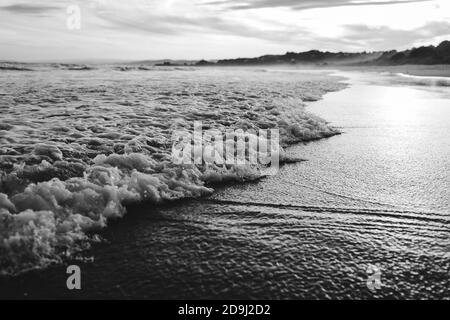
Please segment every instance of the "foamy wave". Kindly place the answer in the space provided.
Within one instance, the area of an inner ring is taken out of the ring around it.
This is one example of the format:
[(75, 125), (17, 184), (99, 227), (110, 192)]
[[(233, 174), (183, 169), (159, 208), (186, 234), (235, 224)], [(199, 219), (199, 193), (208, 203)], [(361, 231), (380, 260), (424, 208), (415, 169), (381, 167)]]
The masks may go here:
[(0, 72), (1, 70), (6, 71), (33, 71), (33, 69), (23, 66), (25, 65), (14, 63), (0, 63)]
[[(211, 194), (215, 183), (260, 179), (264, 174), (260, 165), (221, 165), (204, 163), (200, 165), (175, 165), (171, 160), (171, 135), (174, 130), (189, 128), (193, 121), (203, 121), (205, 129), (211, 128), (221, 131), (229, 129), (279, 129), (281, 145), (331, 136), (338, 132), (321, 119), (305, 112), (302, 100), (317, 100), (326, 92), (340, 89), (342, 85), (321, 78), (299, 79), (297, 74), (286, 80), (289, 75), (274, 79), (272, 75), (233, 72), (241, 80), (230, 80), (230, 73), (216, 74), (205, 71), (183, 71), (183, 77), (174, 73), (168, 76), (156, 71), (150, 76), (113, 72), (119, 78), (109, 82), (110, 73), (98, 73), (97, 77), (85, 77), (86, 83), (70, 81), (59, 70), (51, 81), (47, 81), (48, 74), (33, 73), (35, 78), (5, 78), (5, 95), (0, 95), (2, 111), (0, 115), (0, 274), (13, 274), (59, 262), (76, 254), (95, 240), (97, 231), (106, 226), (109, 220), (122, 217), (126, 212), (127, 205), (143, 202), (158, 204), (168, 201)], [(290, 162), (296, 159), (288, 158), (282, 151), (280, 162)], [(191, 77), (192, 84), (186, 82), (185, 77)]]
[[(133, 153), (124, 155), (112, 154), (108, 156), (100, 155), (93, 160), (94, 164), (85, 170), (82, 177), (70, 178), (64, 181), (54, 178), (48, 181), (28, 184), (23, 191), (9, 195), (0, 192), (0, 265), (1, 273), (9, 274), (35, 267), (42, 267), (54, 262), (58, 262), (62, 257), (71, 255), (79, 250), (81, 246), (85, 246), (89, 237), (87, 232), (104, 227), (109, 219), (122, 217), (126, 212), (126, 205), (141, 202), (160, 203), (184, 198), (205, 196), (212, 193), (213, 189), (204, 185), (208, 183), (214, 183), (226, 181), (247, 180), (257, 179), (261, 176), (258, 168), (245, 166), (227, 166), (219, 167), (211, 165), (200, 168), (193, 166), (184, 167), (158, 162), (142, 154)], [(39, 172), (48, 168), (50, 164), (43, 162), (35, 172)], [(11, 181), (8, 177), (5, 181)]]
[(400, 77), (404, 80), (408, 81), (408, 83), (413, 85), (430, 86), (442, 86), (446, 87), (450, 86), (450, 78), (448, 77), (434, 76), (418, 76), (401, 73), (397, 73), (396, 75)]

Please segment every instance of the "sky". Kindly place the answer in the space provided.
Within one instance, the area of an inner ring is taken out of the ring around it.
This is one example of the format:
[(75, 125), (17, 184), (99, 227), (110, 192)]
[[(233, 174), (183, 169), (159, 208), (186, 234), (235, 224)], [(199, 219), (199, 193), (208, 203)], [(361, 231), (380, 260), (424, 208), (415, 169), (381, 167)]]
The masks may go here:
[(9, 0), (0, 0), (0, 60), (33, 61), (106, 60), (111, 59), (126, 60), (179, 59), (216, 59), (259, 56), (265, 54), (281, 54), (287, 51), (306, 51), (312, 49), (335, 51), (372, 51), (396, 49), (401, 50), (422, 45), (436, 45), (443, 40), (450, 39), (450, 0), (227, 0)]

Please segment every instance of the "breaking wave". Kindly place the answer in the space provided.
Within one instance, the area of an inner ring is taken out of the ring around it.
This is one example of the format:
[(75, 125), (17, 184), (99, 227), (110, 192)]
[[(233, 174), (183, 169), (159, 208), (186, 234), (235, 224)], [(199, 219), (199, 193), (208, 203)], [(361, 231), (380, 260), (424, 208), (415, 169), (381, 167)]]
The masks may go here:
[[(174, 71), (170, 76), (158, 71), (147, 77), (128, 73), (97, 72), (96, 76), (82, 77), (75, 81), (62, 72), (54, 73), (52, 77), (37, 72), (31, 77), (3, 77), (4, 91), (0, 97), (0, 274), (15, 274), (34, 268), (41, 268), (73, 256), (97, 239), (96, 232), (107, 225), (109, 220), (122, 217), (126, 212), (127, 205), (145, 202), (157, 204), (184, 198), (205, 196), (213, 192), (212, 184), (227, 181), (242, 181), (258, 179), (262, 176), (261, 166), (247, 166), (206, 164), (196, 165), (174, 165), (171, 160), (171, 133), (175, 130), (188, 130), (193, 121), (202, 121), (205, 129), (212, 128), (224, 131), (228, 129), (279, 129), (281, 145), (328, 137), (338, 133), (323, 120), (305, 111), (303, 101), (317, 100), (327, 92), (341, 89), (343, 85), (319, 75), (290, 75), (258, 74), (246, 71), (205, 71), (183, 71), (183, 76)], [(293, 161), (282, 153), (280, 161)]]
[(34, 71), (33, 69), (23, 66), (25, 65), (14, 63), (0, 63), (0, 71)]
[(404, 80), (405, 80), (410, 84), (414, 85), (423, 86), (449, 87), (450, 85), (450, 78), (448, 77), (436, 76), (420, 76), (412, 75), (401, 73), (397, 73), (396, 75)]

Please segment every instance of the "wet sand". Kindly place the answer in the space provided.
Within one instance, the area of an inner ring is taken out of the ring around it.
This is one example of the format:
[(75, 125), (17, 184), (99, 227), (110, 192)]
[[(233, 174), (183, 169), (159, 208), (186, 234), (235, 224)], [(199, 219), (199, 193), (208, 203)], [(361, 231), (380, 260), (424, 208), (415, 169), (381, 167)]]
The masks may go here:
[[(162, 206), (144, 205), (133, 207), (124, 218), (109, 225), (101, 235), (108, 241), (94, 245), (83, 257), (92, 257), (92, 262), (75, 261), (83, 269), (83, 289), (76, 293), (65, 289), (65, 266), (59, 266), (26, 274), (15, 279), (1, 280), (0, 285), (8, 290), (7, 296), (23, 297), (146, 298), (260, 298), (274, 299), (329, 298), (450, 298), (450, 246), (449, 237), (450, 206), (448, 189), (450, 166), (449, 132), (450, 109), (448, 88), (407, 85), (391, 75), (348, 73), (350, 88), (326, 95), (322, 101), (310, 103), (308, 109), (326, 119), (343, 131), (342, 135), (291, 147), (287, 151), (309, 161), (283, 165), (278, 174), (257, 182), (222, 186), (210, 197)], [(367, 268), (374, 265), (381, 269), (381, 289), (373, 292), (367, 287)]]

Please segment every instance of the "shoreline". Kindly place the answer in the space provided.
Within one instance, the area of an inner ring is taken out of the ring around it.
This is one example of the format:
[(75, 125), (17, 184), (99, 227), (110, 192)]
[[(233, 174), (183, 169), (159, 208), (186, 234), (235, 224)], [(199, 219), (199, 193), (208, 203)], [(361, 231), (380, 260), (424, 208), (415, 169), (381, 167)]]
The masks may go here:
[(143, 72), (179, 70), (199, 70), (207, 68), (212, 69), (270, 69), (296, 70), (307, 71), (320, 71), (335, 70), (365, 72), (381, 72), (402, 73), (415, 76), (450, 77), (450, 64), (423, 65), (419, 64), (411, 65), (356, 65), (334, 64), (323, 65), (307, 64), (283, 64), (229, 65), (147, 65), (138, 65), (133, 63), (113, 64), (73, 64), (73, 67), (62, 68), (51, 67), (52, 63), (27, 63), (24, 65), (34, 65), (35, 69), (23, 67), (17, 67), (22, 63), (13, 63), (11, 67), (4, 66), (0, 68), (0, 72), (18, 72), (22, 73), (45, 71), (58, 71), (65, 72), (69, 71), (76, 72), (93, 72), (101, 70), (107, 71), (126, 72)]
[[(96, 136), (101, 136), (105, 143), (112, 143), (119, 133), (97, 134), (97, 126), (93, 132), (85, 136), (77, 132), (77, 136), (87, 140), (87, 151), (91, 151), (93, 146), (100, 149), (92, 163), (87, 162), (84, 168), (78, 161), (76, 169), (86, 173), (85, 178), (80, 177), (78, 172), (71, 172), (69, 163), (65, 163), (67, 150), (72, 145), (63, 143), (58, 146), (45, 144), (30, 149), (32, 157), (46, 159), (45, 163), (26, 165), (22, 168), (13, 166), (11, 171), (2, 181), (14, 180), (14, 184), (2, 183), (2, 187), (15, 186), (17, 190), (2, 189), (3, 194), (0, 202), (6, 222), (0, 226), (4, 229), (2, 250), (4, 254), (1, 261), (4, 273), (12, 274), (38, 266), (44, 267), (78, 251), (78, 246), (83, 247), (91, 242), (91, 229), (95, 234), (107, 225), (109, 219), (123, 218), (126, 204), (148, 202), (159, 204), (163, 200), (194, 198), (214, 191), (204, 185), (216, 181), (242, 181), (254, 178), (255, 173), (230, 168), (217, 170), (205, 168), (202, 172), (198, 168), (188, 169), (186, 174), (169, 166), (164, 170), (165, 161), (160, 163), (146, 153), (133, 153), (102, 155), (102, 150), (107, 150)], [(231, 95), (232, 101), (237, 97), (235, 105), (227, 101), (230, 111), (220, 110), (228, 119), (227, 112), (235, 112), (236, 126), (250, 126), (256, 121), (277, 120), (282, 133), (280, 144), (311, 140), (336, 135), (335, 129), (329, 127), (324, 120), (305, 112), (304, 101), (321, 99), (324, 94), (343, 88), (336, 78), (326, 75), (305, 74), (288, 76), (281, 74), (274, 76), (290, 84), (293, 96), (290, 100), (277, 93), (264, 93), (269, 101), (261, 103), (258, 96), (252, 95), (255, 107), (249, 105), (236, 92)], [(54, 134), (56, 141), (64, 138), (70, 130), (57, 129)], [(152, 151), (162, 145), (161, 141), (144, 141)], [(217, 113), (206, 112), (203, 117), (207, 119), (212, 115), (212, 119), (221, 118)], [(73, 126), (72, 113), (65, 113), (66, 123)], [(15, 123), (5, 129), (22, 133)], [(83, 117), (86, 104), (74, 109)], [(141, 143), (131, 141), (129, 148), (140, 148)], [(241, 74), (252, 79), (257, 76), (244, 70)], [(2, 156), (5, 166), (12, 158), (9, 154)], [(272, 82), (274, 75), (265, 75), (266, 82)], [(192, 114), (186, 109), (186, 119), (190, 119)], [(297, 82), (291, 84), (292, 79), (297, 79), (301, 87), (297, 88)], [(156, 135), (158, 127), (149, 135)], [(193, 110), (196, 114), (203, 115), (199, 110)], [(36, 243), (35, 234), (41, 235)], [(32, 181), (34, 175), (38, 179), (47, 179)], [(34, 227), (26, 228), (31, 222)], [(70, 206), (76, 200), (77, 206)], [(60, 252), (66, 246), (68, 251)], [(26, 153), (21, 156), (27, 160)], [(21, 249), (13, 250), (16, 245)], [(64, 174), (70, 174), (64, 180)], [(55, 102), (54, 108), (59, 109)], [(257, 107), (259, 114), (254, 112)], [(31, 181), (24, 179), (29, 176)], [(196, 72), (193, 77), (199, 77)], [(84, 127), (81, 132), (87, 132)]]
[[(95, 260), (99, 255), (89, 255), (93, 251), (102, 252), (97, 250), (108, 245), (110, 234), (115, 232), (109, 228), (120, 228), (121, 223), (127, 223), (129, 218), (133, 221), (137, 221), (144, 218), (146, 210), (157, 211), (163, 211), (167, 208), (177, 208), (185, 205), (190, 206), (196, 203), (208, 204), (210, 198), (215, 195), (217, 191), (232, 187), (256, 184), (260, 183), (261, 179), (267, 179), (265, 175), (255, 180), (235, 181), (226, 181), (210, 185), (205, 183), (205, 186), (215, 188), (212, 194), (200, 197), (192, 197), (183, 198), (167, 202), (156, 204), (149, 202), (143, 202), (126, 206), (127, 210), (127, 214), (119, 218), (110, 220), (108, 226), (92, 233), (95, 236), (99, 236), (103, 240), (98, 243), (94, 242), (89, 245), (89, 249), (81, 251), (73, 257), (69, 259), (54, 263), (44, 267), (31, 268), (15, 274), (5, 275), (0, 275), (0, 287), (9, 287), (14, 293), (5, 295), (0, 291), (0, 297), (16, 299), (17, 298), (28, 299), (39, 298), (55, 298), (63, 293), (57, 289), (56, 294), (47, 296), (48, 292), (41, 295), (35, 296), (26, 289), (26, 283), (31, 283), (31, 289), (36, 288), (33, 283), (40, 283), (36, 286), (40, 288), (45, 285), (41, 281), (49, 277), (55, 282), (62, 282), (65, 277), (65, 269), (66, 265), (73, 264), (82, 265), (84, 270), (88, 265), (88, 268), (96, 268), (95, 264)], [(287, 154), (290, 149), (300, 144), (311, 143), (332, 138), (343, 133), (339, 131), (335, 131), (332, 135), (312, 139), (305, 141), (290, 142), (284, 147)], [(65, 298), (74, 298), (85, 297), (84, 293), (79, 296), (76, 292), (70, 293), (63, 289)], [(332, 92), (337, 92), (348, 88), (348, 84), (335, 91), (326, 92), (318, 99), (321, 100), (328, 94)], [(18, 288), (11, 284), (19, 282), (24, 285), (23, 289)], [(344, 76), (331, 76), (339, 79), (338, 82), (346, 81)], [(307, 101), (302, 108), (306, 110), (311, 102), (317, 101)], [(288, 161), (281, 163), (280, 168), (290, 164), (293, 162)], [(294, 163), (305, 161), (304, 159), (297, 159)]]
[[(385, 175), (374, 182), (382, 185), (372, 187), (363, 180), (378, 177), (372, 170), (378, 167), (366, 160), (378, 160), (369, 153), (371, 137), (363, 132), (372, 132), (373, 128), (363, 126), (343, 135), (288, 147), (297, 155), (308, 154), (308, 161), (282, 166), (278, 175), (250, 183), (241, 183), (217, 188), (215, 193), (208, 198), (186, 199), (156, 207), (148, 203), (133, 207), (124, 218), (112, 222), (101, 234), (105, 241), (94, 245), (85, 253), (93, 262), (69, 261), (82, 266), (84, 286), (80, 292), (70, 292), (64, 288), (66, 274), (64, 265), (53, 266), (45, 270), (38, 270), (7, 280), (0, 278), (1, 287), (15, 286), (11, 293), (16, 297), (24, 297), (19, 288), (28, 289), (26, 298), (43, 297), (85, 298), (94, 299), (100, 297), (121, 298), (182, 299), (188, 297), (202, 299), (263, 298), (268, 299), (293, 298), (305, 299), (318, 298), (422, 298), (449, 297), (444, 289), (447, 283), (445, 264), (438, 268), (435, 259), (446, 259), (442, 254), (446, 244), (438, 242), (446, 233), (447, 216), (415, 210), (408, 212), (387, 206), (390, 190), (380, 194), (382, 200), (369, 198), (375, 190), (383, 190)], [(341, 112), (347, 103), (359, 109), (354, 93), (361, 89), (359, 84), (325, 95), (324, 99), (307, 105), (308, 112), (328, 113), (331, 123), (349, 115)], [(383, 268), (383, 289), (375, 293), (370, 292), (365, 285), (366, 264), (375, 262)], [(352, 152), (343, 153), (349, 143), (367, 158), (358, 160)], [(291, 203), (291, 207), (263, 206), (258, 202), (275, 203)], [(423, 268), (432, 268), (433, 274), (418, 279)], [(348, 179), (355, 184), (356, 188), (346, 189)], [(352, 175), (356, 170), (361, 174), (359, 183)], [(404, 93), (400, 86), (392, 89)], [(397, 207), (402, 206), (402, 201), (395, 201)], [(384, 132), (375, 135), (384, 139)]]

